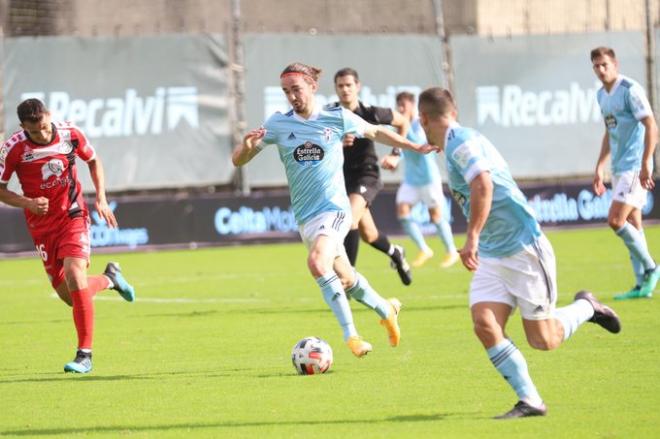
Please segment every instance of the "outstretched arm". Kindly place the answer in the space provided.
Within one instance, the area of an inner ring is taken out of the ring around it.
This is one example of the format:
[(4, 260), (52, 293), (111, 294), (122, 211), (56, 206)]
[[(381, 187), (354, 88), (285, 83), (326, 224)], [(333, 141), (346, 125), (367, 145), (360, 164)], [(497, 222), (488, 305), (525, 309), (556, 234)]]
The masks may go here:
[(438, 149), (431, 145), (419, 145), (414, 143), (385, 127), (377, 125), (368, 125), (364, 132), (364, 136), (381, 143), (394, 147), (408, 149), (419, 153), (426, 154), (435, 150)]
[(407, 118), (397, 111), (392, 110), (393, 120), (392, 118), (391, 126), (395, 128), (397, 133), (403, 137), (406, 137), (410, 128), (410, 122)]
[(266, 135), (266, 131), (263, 127), (249, 131), (245, 136), (242, 143), (236, 146), (232, 155), (232, 161), (235, 166), (243, 166), (255, 157), (260, 150), (258, 147), (261, 143), (261, 139)]
[(107, 225), (111, 228), (117, 228), (117, 221), (112, 210), (110, 208), (107, 202), (105, 190), (105, 184), (104, 169), (100, 158), (97, 155), (95, 158), (87, 162), (92, 180), (96, 190), (96, 196), (95, 207), (100, 217), (106, 221)]

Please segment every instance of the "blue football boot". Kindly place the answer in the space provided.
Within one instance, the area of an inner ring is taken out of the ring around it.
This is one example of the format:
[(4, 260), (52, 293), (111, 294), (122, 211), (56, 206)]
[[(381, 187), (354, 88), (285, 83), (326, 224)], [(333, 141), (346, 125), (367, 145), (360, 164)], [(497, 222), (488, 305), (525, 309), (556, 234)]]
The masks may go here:
[(84, 352), (78, 349), (75, 359), (64, 366), (64, 372), (81, 373), (87, 373), (91, 372), (92, 368), (92, 352)]
[(133, 302), (135, 299), (135, 291), (133, 286), (129, 284), (123, 276), (119, 264), (116, 262), (109, 262), (107, 265), (103, 274), (111, 280), (113, 284), (112, 290), (113, 289), (119, 292), (123, 299), (129, 302)]

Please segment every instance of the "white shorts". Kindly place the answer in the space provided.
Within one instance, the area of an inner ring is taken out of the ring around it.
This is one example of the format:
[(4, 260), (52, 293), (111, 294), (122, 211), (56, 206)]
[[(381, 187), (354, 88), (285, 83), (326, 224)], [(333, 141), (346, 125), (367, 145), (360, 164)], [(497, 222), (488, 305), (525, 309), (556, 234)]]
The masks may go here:
[(346, 255), (344, 244), (344, 240), (350, 228), (352, 220), (350, 212), (340, 211), (333, 211), (331, 212), (325, 212), (318, 215), (299, 227), (299, 232), (304, 243), (308, 249), (310, 248), (318, 236), (323, 235), (330, 237), (335, 242), (336, 252), (336, 256)]
[(443, 205), (444, 201), (444, 196), (441, 183), (437, 182), (422, 186), (414, 186), (404, 182), (400, 186), (396, 195), (396, 204), (408, 204), (412, 206), (421, 201), (429, 208), (439, 207)]
[(556, 265), (555, 256), (551, 245), (545, 236), (541, 235), (534, 243), (526, 246), (519, 252), (511, 256), (502, 258), (480, 258), (479, 265), (472, 280), (470, 288), (470, 306), (480, 302), (495, 302), (509, 304), (514, 310), (517, 305), (523, 318), (529, 320), (542, 320), (550, 318), (556, 303), (557, 296), (556, 281)]
[(645, 205), (647, 200), (647, 190), (642, 187), (639, 177), (639, 171), (626, 171), (612, 176), (612, 196), (613, 200), (632, 206), (638, 209), (642, 209)]

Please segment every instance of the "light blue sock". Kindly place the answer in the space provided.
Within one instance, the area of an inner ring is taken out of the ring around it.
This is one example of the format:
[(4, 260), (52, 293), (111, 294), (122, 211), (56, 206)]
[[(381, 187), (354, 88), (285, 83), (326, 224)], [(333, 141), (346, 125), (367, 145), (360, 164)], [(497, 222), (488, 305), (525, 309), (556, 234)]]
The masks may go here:
[(646, 244), (643, 233), (641, 233), (634, 227), (630, 223), (626, 222), (621, 228), (616, 231), (616, 234), (621, 237), (632, 255), (641, 263), (645, 270), (649, 270), (655, 268), (655, 263), (649, 253)]
[(341, 282), (334, 271), (331, 271), (325, 275), (317, 278), (316, 281), (322, 291), (324, 299), (333, 312), (341, 327), (343, 332), (345, 342), (349, 337), (358, 335), (353, 322), (352, 313), (346, 296), (343, 290)]
[(400, 217), (399, 220), (403, 228), (406, 233), (413, 241), (420, 250), (427, 253), (431, 253), (431, 250), (426, 243), (421, 229), (416, 221), (412, 220), (410, 216), (405, 217)]
[(633, 269), (633, 271), (635, 278), (636, 286), (641, 286), (643, 282), (645, 270), (643, 264), (634, 256), (632, 252), (629, 251), (631, 264)]
[(357, 301), (374, 310), (382, 319), (386, 319), (389, 315), (391, 307), (390, 303), (379, 295), (370, 285), (366, 279), (360, 274), (356, 272), (356, 281), (354, 285), (346, 291), (349, 296), (356, 299)]
[(554, 310), (553, 314), (553, 318), (559, 321), (562, 325), (564, 329), (564, 335), (563, 339), (566, 340), (577, 330), (579, 326), (593, 317), (594, 313), (593, 306), (587, 300), (579, 299), (571, 304)]
[(444, 245), (447, 253), (455, 253), (456, 249), (453, 238), (451, 227), (448, 221), (441, 219), (440, 222), (434, 224), (436, 227), (437, 233)]
[(505, 339), (487, 350), (488, 356), (495, 367), (506, 380), (516, 393), (519, 399), (525, 401), (534, 406), (538, 406), (543, 402), (529, 374), (527, 364), (522, 354), (514, 344), (509, 339)]
[[(643, 282), (644, 278), (645, 271), (644, 266), (633, 254), (633, 253), (629, 251), (630, 255), (631, 262), (636, 281), (636, 286), (641, 286)], [(643, 229), (638, 231), (641, 237), (641, 241), (645, 250), (648, 252), (648, 248)]]

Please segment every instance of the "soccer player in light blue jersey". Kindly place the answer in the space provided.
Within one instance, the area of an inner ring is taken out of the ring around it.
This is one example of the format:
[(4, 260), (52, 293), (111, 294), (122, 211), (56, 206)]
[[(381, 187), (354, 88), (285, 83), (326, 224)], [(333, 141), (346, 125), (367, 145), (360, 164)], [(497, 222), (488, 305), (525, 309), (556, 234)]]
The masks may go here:
[(343, 137), (348, 134), (367, 137), (394, 147), (406, 148), (428, 153), (435, 149), (428, 145), (417, 145), (385, 128), (369, 124), (356, 115), (338, 105), (321, 108), (314, 102), (321, 70), (298, 62), (286, 67), (280, 77), (281, 87), (293, 109), (285, 114), (277, 112), (266, 121), (263, 127), (247, 133), (242, 143), (233, 151), (232, 160), (236, 166), (245, 165), (268, 144), (276, 144), (287, 175), (292, 205), (301, 236), (309, 251), (307, 261), (308, 268), (321, 290), (324, 298), (342, 327), (344, 339), (355, 356), (361, 357), (372, 350), (372, 346), (359, 336), (354, 324), (348, 298), (352, 298), (376, 311), (388, 333), (390, 346), (398, 346), (400, 339), (398, 315), (402, 304), (395, 298), (385, 300), (370, 285), (367, 280), (352, 267), (347, 257), (343, 242), (351, 224), (351, 209), (343, 178)]
[(449, 177), (450, 190), (468, 219), (467, 240), (460, 253), (464, 266), (474, 274), (470, 287), (470, 304), (475, 333), (483, 345), (492, 363), (517, 394), (519, 400), (511, 411), (497, 417), (501, 419), (546, 415), (547, 409), (530, 376), (525, 358), (505, 333), (506, 322), (515, 309), (519, 306), (527, 341), (533, 348), (543, 350), (555, 349), (575, 332), (582, 323), (589, 321), (596, 323), (612, 333), (620, 332), (620, 322), (615, 312), (598, 301), (591, 292), (579, 291), (571, 304), (560, 308), (555, 307), (557, 296), (555, 259), (552, 247), (542, 232), (525, 198), (513, 179), (506, 163), (490, 141), (476, 131), (459, 125), (454, 101), (449, 91), (439, 88), (429, 88), (419, 96), (420, 121), (429, 142), (444, 151)]
[[(445, 201), (442, 189), (442, 182), (435, 154), (421, 154), (408, 150), (403, 150), (403, 160), (405, 167), (403, 182), (398, 189), (396, 199), (398, 217), (404, 230), (413, 241), (419, 249), (419, 253), (411, 265), (416, 268), (424, 265), (434, 254), (433, 250), (427, 245), (420, 227), (411, 217), (411, 210), (417, 203), (422, 202), (427, 206), (431, 222), (435, 226), (436, 232), (443, 244), (446, 252), (440, 264), (443, 269), (453, 265), (460, 259), (454, 243), (451, 227), (448, 220), (443, 216), (442, 211)], [(397, 110), (411, 123), (411, 127), (406, 137), (414, 143), (425, 144), (426, 140), (423, 130), (416, 115), (415, 95), (408, 92), (401, 92), (396, 96)], [(392, 153), (384, 157), (382, 161), (383, 168), (393, 170), (398, 166), (401, 156), (401, 151), (393, 149)]]
[(602, 195), (605, 191), (603, 180), (606, 160), (611, 156), (612, 184), (612, 203), (609, 210), (608, 221), (609, 225), (624, 242), (629, 251), (636, 283), (634, 287), (627, 292), (616, 295), (614, 299), (621, 300), (651, 297), (660, 277), (660, 268), (655, 262), (649, 252), (642, 226), (642, 217), (641, 210), (646, 202), (648, 190), (653, 190), (653, 156), (658, 138), (658, 130), (653, 113), (642, 87), (637, 82), (618, 73), (618, 63), (614, 51), (607, 47), (599, 47), (591, 51), (591, 59), (594, 71), (603, 85), (598, 91), (597, 98), (605, 123), (605, 131), (602, 141), (601, 151), (597, 163), (593, 185), (595, 194)]

